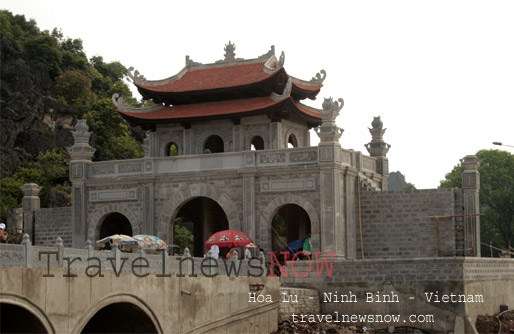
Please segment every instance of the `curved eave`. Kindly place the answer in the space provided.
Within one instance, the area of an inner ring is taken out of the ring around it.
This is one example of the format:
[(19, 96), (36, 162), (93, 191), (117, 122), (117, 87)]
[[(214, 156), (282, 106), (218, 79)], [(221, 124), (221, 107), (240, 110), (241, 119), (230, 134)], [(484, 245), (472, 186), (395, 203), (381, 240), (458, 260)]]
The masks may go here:
[(230, 119), (262, 115), (279, 115), (279, 117), (287, 117), (287, 112), (292, 111), (304, 119), (311, 125), (317, 125), (321, 124), (321, 117), (319, 113), (313, 109), (297, 103), (290, 97), (275, 101), (269, 97), (260, 97), (240, 100), (235, 100), (211, 102), (194, 104), (163, 107), (158, 110), (142, 112), (135, 110), (117, 110), (123, 118), (127, 120), (131, 126), (135, 126), (139, 125), (146, 129), (152, 128), (155, 124), (170, 123), (180, 123), (198, 121), (222, 119)]
[(282, 67), (278, 68), (272, 72), (265, 71), (265, 61), (256, 63), (244, 64), (235, 64), (227, 66), (219, 66), (195, 69), (191, 69), (187, 68), (171, 78), (158, 81), (161, 84), (151, 84), (150, 80), (147, 84), (139, 82), (134, 82), (135, 86), (146, 92), (175, 93), (186, 93), (198, 91), (207, 91), (225, 88), (231, 88), (260, 82), (265, 80), (269, 77), (275, 75)]
[(257, 97), (268, 96), (274, 88), (282, 73), (286, 72), (282, 68), (265, 77), (261, 80), (244, 84), (227, 87), (220, 87), (208, 89), (195, 89), (188, 91), (178, 91), (174, 92), (160, 91), (154, 91), (135, 85), (144, 99), (151, 99), (157, 103), (162, 103), (174, 105), (196, 102), (203, 102), (225, 100), (246, 97)]
[(323, 86), (322, 82), (305, 81), (292, 76), (288, 76), (292, 79), (292, 95), (295, 99), (300, 100), (307, 98), (315, 100), (317, 95), (320, 91)]

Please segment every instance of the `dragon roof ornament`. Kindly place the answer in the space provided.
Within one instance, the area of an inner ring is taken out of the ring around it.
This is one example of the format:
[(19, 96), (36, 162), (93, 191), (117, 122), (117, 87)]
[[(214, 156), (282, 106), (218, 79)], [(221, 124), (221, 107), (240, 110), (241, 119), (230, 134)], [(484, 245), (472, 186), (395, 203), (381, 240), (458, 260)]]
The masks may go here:
[(309, 81), (312, 83), (318, 85), (322, 85), (322, 84), (326, 78), (326, 71), (323, 69), (319, 71), (321, 72), (316, 73), (316, 75)]
[[(134, 71), (134, 66), (133, 68), (132, 66), (128, 68), (128, 75), (132, 80), (135, 83), (144, 83), (147, 81), (144, 75), (140, 74), (138, 70), (136, 70)], [(131, 73), (133, 70), (134, 72), (133, 74)]]
[(323, 110), (321, 112), (323, 123), (327, 122), (329, 123), (333, 123), (339, 114), (340, 110), (343, 108), (344, 104), (344, 100), (340, 97), (337, 101), (333, 101), (332, 97), (328, 97), (330, 98), (325, 98), (323, 103), (322, 106)]
[(119, 111), (133, 112), (140, 113), (155, 111), (156, 111), (161, 109), (165, 107), (162, 105), (156, 105), (144, 108), (131, 108), (131, 107), (127, 102), (124, 97), (119, 95), (118, 93), (114, 93), (112, 96), (112, 101), (113, 103)]

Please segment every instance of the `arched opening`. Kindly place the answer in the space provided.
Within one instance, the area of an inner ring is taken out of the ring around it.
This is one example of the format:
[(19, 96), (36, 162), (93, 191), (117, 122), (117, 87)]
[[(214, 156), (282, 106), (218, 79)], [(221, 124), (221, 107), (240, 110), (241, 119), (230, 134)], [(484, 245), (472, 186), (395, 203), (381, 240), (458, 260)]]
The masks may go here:
[(117, 212), (114, 212), (107, 215), (102, 222), (99, 231), (98, 239), (102, 239), (108, 236), (116, 234), (122, 234), (130, 236), (133, 234), (132, 227), (129, 220), (122, 214)]
[(20, 306), (7, 303), (0, 303), (0, 333), (49, 333), (40, 319), (30, 311)]
[(252, 138), (250, 148), (252, 150), (264, 150), (264, 141), (262, 137), (260, 136), (256, 136)]
[(148, 315), (142, 310), (134, 304), (125, 302), (111, 304), (99, 310), (88, 322), (82, 331), (82, 333), (157, 333), (157, 329)]
[(220, 153), (224, 152), (224, 145), (223, 141), (221, 137), (217, 135), (210, 135), (205, 142), (204, 147), (204, 153)]
[(165, 148), (165, 156), (177, 156), (178, 154), (178, 146), (176, 143), (172, 142), (171, 142), (167, 144)]
[(178, 246), (177, 250), (180, 254), (186, 246), (190, 249), (191, 256), (200, 257), (207, 251), (204, 246), (205, 240), (215, 232), (225, 230), (229, 228), (228, 220), (224, 211), (215, 201), (206, 197), (198, 197), (187, 202), (179, 211), (174, 222), (174, 238), (173, 243)]
[(297, 148), (298, 146), (298, 142), (296, 136), (293, 134), (291, 134), (288, 139), (288, 148)]
[(287, 204), (279, 209), (273, 218), (272, 225), (273, 228), (272, 233), (272, 250), (275, 252), (283, 251), (286, 247), (286, 245), (294, 241), (305, 238), (311, 234), (311, 222), (306, 210), (295, 204)]

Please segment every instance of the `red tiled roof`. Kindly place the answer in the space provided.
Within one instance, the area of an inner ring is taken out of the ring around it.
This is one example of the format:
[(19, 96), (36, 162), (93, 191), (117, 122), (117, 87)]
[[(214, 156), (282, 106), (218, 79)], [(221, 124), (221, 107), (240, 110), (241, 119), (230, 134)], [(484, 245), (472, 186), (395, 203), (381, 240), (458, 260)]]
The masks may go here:
[(308, 85), (304, 84), (294, 81), (292, 81), (292, 84), (297, 87), (303, 90), (311, 91), (315, 91), (320, 90), (323, 85)]
[(285, 103), (291, 103), (297, 111), (303, 114), (309, 118), (321, 121), (321, 117), (319, 113), (310, 110), (296, 103), (291, 98), (275, 101), (269, 97), (252, 98), (235, 100), (230, 100), (211, 102), (164, 107), (156, 111), (146, 112), (118, 111), (124, 117), (137, 123), (138, 120), (143, 121), (176, 120), (182, 120), (196, 118), (207, 118), (216, 116), (239, 115), (245, 113), (263, 111), (269, 108)]
[(146, 90), (157, 92), (177, 92), (198, 91), (241, 86), (259, 82), (271, 76), (277, 72), (269, 73), (264, 72), (264, 62), (255, 63), (229, 66), (227, 66), (199, 69), (190, 69), (181, 77), (169, 83), (158, 85), (148, 85), (136, 84), (136, 86)]

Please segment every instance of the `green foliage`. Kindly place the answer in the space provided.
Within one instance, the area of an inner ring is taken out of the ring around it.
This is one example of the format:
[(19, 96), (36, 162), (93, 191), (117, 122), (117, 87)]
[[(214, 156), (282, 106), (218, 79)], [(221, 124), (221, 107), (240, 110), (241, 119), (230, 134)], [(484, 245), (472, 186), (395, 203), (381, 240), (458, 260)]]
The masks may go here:
[(59, 49), (56, 39), (54, 37), (46, 35), (39, 35), (27, 39), (22, 45), (24, 59), (28, 61), (39, 61), (48, 65), (50, 72), (50, 77), (55, 78), (59, 73), (62, 60), (62, 54)]
[(185, 220), (181, 218), (175, 222), (174, 229), (174, 244), (178, 246), (176, 249), (178, 255), (182, 255), (185, 248), (189, 248), (190, 254), (194, 254), (194, 241), (193, 226), (193, 222)]
[(83, 73), (77, 70), (67, 70), (60, 75), (56, 80), (56, 91), (59, 97), (62, 97), (65, 101), (67, 105), (83, 112), (87, 111), (91, 106), (94, 100), (94, 95), (91, 91), (91, 80)]
[(38, 154), (36, 162), (32, 163), (26, 167), (19, 167), (12, 176), (0, 180), (1, 193), (0, 195), (1, 215), (5, 216), (6, 209), (20, 207), (23, 194), (20, 187), (27, 183), (35, 183), (42, 187), (40, 194), (42, 207), (62, 205), (62, 203), (55, 203), (55, 196), (52, 197), (51, 194), (59, 193), (61, 198), (68, 198), (68, 203), (71, 192), (71, 189), (68, 183), (68, 168), (70, 160), (68, 153), (53, 150)]
[[(481, 241), (487, 245), (492, 240), (493, 246), (505, 249), (510, 245), (514, 245), (514, 155), (508, 152), (499, 150), (481, 150), (475, 155), (482, 161), (479, 170), (481, 179), (480, 198), (481, 211), (486, 214), (481, 219)], [(459, 164), (454, 167), (452, 171), (445, 176), (445, 180), (441, 181), (440, 187), (444, 188), (451, 187), (462, 187), (461, 176), (464, 168)], [(486, 256), (490, 254), (488, 246), (482, 246), (482, 254)]]
[(168, 152), (169, 154), (167, 155), (172, 156), (178, 156), (178, 148), (176, 144), (174, 143), (172, 143), (169, 148), (169, 152)]
[(94, 157), (95, 161), (122, 159), (142, 158), (145, 155), (140, 144), (136, 139), (131, 136), (129, 128), (125, 120), (117, 113), (115, 108), (110, 99), (105, 98), (100, 100), (93, 106), (93, 110), (87, 113), (85, 117), (89, 126), (89, 130), (94, 132), (95, 140), (94, 145), (97, 150)]

